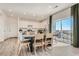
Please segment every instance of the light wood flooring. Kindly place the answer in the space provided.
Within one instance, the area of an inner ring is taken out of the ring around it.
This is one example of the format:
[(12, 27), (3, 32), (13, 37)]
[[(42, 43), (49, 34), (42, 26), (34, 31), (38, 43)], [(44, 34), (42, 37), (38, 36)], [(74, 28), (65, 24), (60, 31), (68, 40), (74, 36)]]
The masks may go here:
[[(63, 43), (59, 42), (54, 42), (53, 45), (52, 49), (50, 48), (49, 48), (45, 51), (40, 51), (42, 50), (37, 51), (37, 54), (36, 55), (32, 53), (33, 54), (29, 53), (27, 55), (26, 50), (24, 47), (22, 50), (22, 54), (19, 55), (24, 56), (77, 56), (75, 55), (79, 56), (79, 48), (75, 48), (68, 44)], [(18, 48), (17, 42), (17, 38), (14, 38), (10, 39), (5, 40), (7, 41), (0, 42), (0, 56), (17, 56), (17, 46)]]

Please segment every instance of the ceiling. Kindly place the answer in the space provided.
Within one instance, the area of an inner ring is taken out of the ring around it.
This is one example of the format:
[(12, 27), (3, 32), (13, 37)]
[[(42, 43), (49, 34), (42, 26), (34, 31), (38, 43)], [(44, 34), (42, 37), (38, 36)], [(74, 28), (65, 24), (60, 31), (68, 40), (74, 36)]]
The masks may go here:
[(57, 12), (61, 10), (72, 6), (73, 5), (75, 4), (71, 3), (0, 3), (0, 9), (5, 12), (6, 15), (8, 16), (19, 17), (26, 20), (30, 20), (39, 21), (43, 20), (48, 17), (48, 16)]

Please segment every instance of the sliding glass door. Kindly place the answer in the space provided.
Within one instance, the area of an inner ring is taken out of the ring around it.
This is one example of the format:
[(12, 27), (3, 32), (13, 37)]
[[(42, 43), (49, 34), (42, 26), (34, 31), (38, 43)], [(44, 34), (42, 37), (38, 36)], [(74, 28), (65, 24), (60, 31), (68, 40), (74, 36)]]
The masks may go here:
[(62, 28), (62, 24), (60, 20), (56, 21), (55, 25), (56, 25), (55, 29), (56, 28), (55, 32), (56, 34), (57, 40), (62, 41), (62, 36), (61, 38), (62, 33), (61, 32)]
[(62, 34), (63, 41), (67, 43), (71, 43), (72, 35), (72, 19), (70, 18), (66, 18), (62, 20), (62, 30), (63, 36)]
[(72, 44), (71, 43), (72, 37), (72, 21), (71, 17), (67, 17), (69, 18), (66, 18), (58, 20), (55, 21), (54, 26), (55, 30), (54, 28), (54, 32), (56, 35), (55, 34), (56, 40), (63, 42)]

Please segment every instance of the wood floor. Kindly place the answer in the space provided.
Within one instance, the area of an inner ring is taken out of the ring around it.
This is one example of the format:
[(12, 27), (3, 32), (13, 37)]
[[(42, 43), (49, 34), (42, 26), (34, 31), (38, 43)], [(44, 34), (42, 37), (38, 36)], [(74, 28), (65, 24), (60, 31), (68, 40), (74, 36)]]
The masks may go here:
[(6, 41), (2, 42), (0, 42), (0, 55), (6, 56), (9, 55), (7, 56), (16, 55), (17, 47), (17, 39), (13, 38), (14, 39), (7, 39)]
[[(78, 57), (79, 53), (79, 48), (75, 48), (67, 44), (59, 42), (54, 42), (53, 44), (53, 48), (51, 48), (53, 49), (49, 48), (45, 51), (40, 51), (42, 50), (37, 51), (37, 54), (35, 55), (36, 54), (32, 53), (33, 54), (29, 53), (27, 55), (26, 48), (23, 48), (21, 53), (20, 56), (74, 56), (77, 55)], [(0, 56), (17, 56), (17, 46), (18, 48), (17, 43), (17, 38), (13, 38), (11, 39), (7, 39), (6, 41), (2, 42), (0, 42)]]

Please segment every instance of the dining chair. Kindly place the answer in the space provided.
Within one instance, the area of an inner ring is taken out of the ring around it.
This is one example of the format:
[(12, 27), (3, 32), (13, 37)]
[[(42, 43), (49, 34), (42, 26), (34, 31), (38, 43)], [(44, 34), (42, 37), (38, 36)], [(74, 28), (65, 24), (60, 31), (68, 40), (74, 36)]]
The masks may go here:
[(42, 52), (43, 51), (43, 47), (44, 43), (43, 44), (44, 34), (36, 34), (35, 37), (34, 42), (34, 46), (33, 44), (34, 48), (34, 52), (36, 55), (37, 48), (41, 48)]
[(22, 48), (25, 47), (27, 51), (25, 53), (31, 52), (30, 51), (30, 41), (29, 43), (27, 38), (26, 40), (22, 41), (18, 40), (18, 48), (17, 55), (20, 55), (22, 51)]
[(51, 33), (46, 33), (45, 42), (45, 49), (49, 47), (51, 47), (52, 49), (53, 39), (53, 34)]

